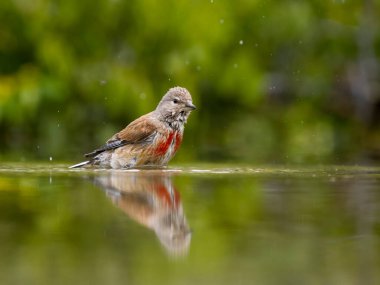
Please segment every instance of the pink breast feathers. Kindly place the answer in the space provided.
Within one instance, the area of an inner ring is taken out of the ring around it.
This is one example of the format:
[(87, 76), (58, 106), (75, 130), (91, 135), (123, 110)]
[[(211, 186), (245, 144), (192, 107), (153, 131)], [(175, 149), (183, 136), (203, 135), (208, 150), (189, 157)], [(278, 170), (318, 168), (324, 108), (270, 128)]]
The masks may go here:
[(182, 134), (178, 132), (176, 132), (175, 141), (175, 145), (174, 152), (176, 152), (181, 144), (182, 140)]
[(158, 146), (155, 151), (155, 154), (158, 155), (165, 155), (169, 148), (174, 138), (175, 132), (171, 132), (167, 138), (166, 140), (160, 141), (158, 142)]

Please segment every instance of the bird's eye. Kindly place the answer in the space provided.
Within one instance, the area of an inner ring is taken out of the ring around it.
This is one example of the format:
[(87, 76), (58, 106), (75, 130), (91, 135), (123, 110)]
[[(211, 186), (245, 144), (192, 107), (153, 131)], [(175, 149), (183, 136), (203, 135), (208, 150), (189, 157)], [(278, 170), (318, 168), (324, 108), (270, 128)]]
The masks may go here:
[(174, 103), (176, 104), (180, 101), (178, 99), (174, 99), (173, 102)]

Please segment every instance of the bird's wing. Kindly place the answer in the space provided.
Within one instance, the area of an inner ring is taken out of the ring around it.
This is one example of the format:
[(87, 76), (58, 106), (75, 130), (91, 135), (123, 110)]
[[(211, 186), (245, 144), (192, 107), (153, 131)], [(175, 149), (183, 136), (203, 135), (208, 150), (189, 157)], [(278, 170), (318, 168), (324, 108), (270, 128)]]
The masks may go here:
[(90, 153), (84, 155), (88, 157), (92, 158), (101, 153), (110, 150), (115, 149), (128, 144), (135, 144), (133, 145), (149, 143), (153, 141), (154, 136), (157, 132), (158, 122), (149, 119), (149, 114), (141, 117), (132, 122), (126, 127), (108, 140), (105, 145), (104, 145)]

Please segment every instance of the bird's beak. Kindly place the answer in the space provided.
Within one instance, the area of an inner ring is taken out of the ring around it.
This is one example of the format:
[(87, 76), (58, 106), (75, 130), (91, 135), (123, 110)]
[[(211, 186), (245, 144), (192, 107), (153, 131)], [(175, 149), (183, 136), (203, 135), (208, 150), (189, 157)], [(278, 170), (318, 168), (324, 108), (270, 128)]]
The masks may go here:
[(195, 110), (196, 108), (196, 106), (191, 102), (187, 102), (185, 106), (189, 109), (191, 110)]

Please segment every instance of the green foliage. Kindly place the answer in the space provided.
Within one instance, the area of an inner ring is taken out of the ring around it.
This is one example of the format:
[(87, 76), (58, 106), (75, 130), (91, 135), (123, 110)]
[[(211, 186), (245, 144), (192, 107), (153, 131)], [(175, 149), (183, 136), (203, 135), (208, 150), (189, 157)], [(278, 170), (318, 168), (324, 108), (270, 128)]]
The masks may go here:
[(49, 155), (59, 159), (72, 159), (102, 143), (116, 131), (138, 116), (153, 109), (168, 88), (177, 85), (189, 88), (199, 109), (190, 117), (183, 149), (178, 156), (177, 160), (218, 160), (233, 159), (254, 162), (294, 161), (298, 162), (335, 161), (338, 155), (343, 160), (365, 147), (379, 154), (378, 89), (379, 69), (378, 61), (380, 5), (378, 1), (357, 2), (347, 1), (238, 1), (119, 1), (103, 0), (93, 1), (5, 0), (0, 3), (1, 28), (0, 33), (0, 126), (2, 157), (16, 158), (25, 157), (48, 159)]

